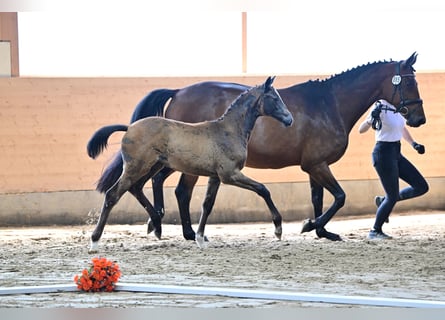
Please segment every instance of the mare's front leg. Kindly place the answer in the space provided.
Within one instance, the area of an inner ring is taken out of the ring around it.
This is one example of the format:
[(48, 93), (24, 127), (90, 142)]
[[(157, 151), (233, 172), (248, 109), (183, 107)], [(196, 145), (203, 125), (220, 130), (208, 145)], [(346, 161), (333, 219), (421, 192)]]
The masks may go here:
[[(316, 219), (322, 215), (324, 190), (322, 186), (317, 183), (312, 177), (310, 177), (311, 195), (312, 203), (314, 211), (314, 215), (315, 219)], [(339, 236), (326, 230), (323, 226), (316, 229), (316, 233), (319, 238), (326, 238), (332, 240), (341, 240)]]
[[(313, 202), (314, 208), (315, 220), (313, 223), (310, 219), (304, 220), (301, 233), (308, 232), (315, 229), (319, 237), (324, 237), (333, 241), (340, 241), (341, 237), (337, 234), (326, 231), (324, 227), (341, 207), (343, 207), (345, 200), (345, 193), (332, 174), (327, 164), (323, 163), (308, 170), (310, 177)], [(326, 188), (334, 197), (334, 202), (330, 208), (323, 214), (321, 214), (322, 206), (322, 201), (323, 192), (320, 193), (320, 188)], [(314, 201), (314, 195), (316, 198)]]
[(196, 233), (196, 242), (200, 248), (203, 248), (206, 240), (204, 233), (205, 226), (207, 222), (208, 216), (209, 216), (214, 205), (217, 193), (221, 182), (218, 177), (209, 177), (205, 198), (203, 202), (201, 215), (200, 217), (198, 229)]
[(279, 239), (281, 239), (282, 233), (282, 219), (281, 215), (273, 202), (269, 191), (266, 186), (249, 178), (244, 175), (239, 171), (238, 171), (233, 174), (224, 177), (223, 182), (229, 184), (233, 185), (249, 190), (256, 192), (260, 196), (264, 199), (270, 211), (275, 228), (274, 235)]
[[(182, 173), (180, 179), (180, 180), (175, 190), (175, 193), (178, 205), (181, 220), (183, 235), (185, 239), (194, 241), (196, 236), (192, 226), (190, 214), (190, 205), (193, 189), (197, 182), (199, 177), (197, 176), (189, 175)], [(164, 213), (163, 184), (167, 177), (175, 171), (169, 168), (164, 168), (152, 178), (153, 193), (154, 201), (154, 208), (163, 219)], [(148, 233), (152, 232), (155, 229), (150, 218), (148, 221)]]

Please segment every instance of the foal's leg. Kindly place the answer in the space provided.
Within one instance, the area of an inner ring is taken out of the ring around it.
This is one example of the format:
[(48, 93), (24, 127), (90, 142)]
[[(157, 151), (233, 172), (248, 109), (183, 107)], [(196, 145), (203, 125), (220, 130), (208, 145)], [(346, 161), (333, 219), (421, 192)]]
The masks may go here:
[(327, 189), (334, 197), (334, 202), (330, 208), (323, 214), (317, 217), (313, 223), (309, 218), (303, 222), (302, 233), (311, 231), (315, 229), (320, 230), (320, 234), (331, 240), (336, 241), (342, 240), (340, 236), (336, 234), (328, 232), (324, 229), (325, 226), (340, 208), (344, 206), (345, 200), (345, 193), (332, 174), (327, 164), (323, 163), (308, 170), (311, 178), (319, 185)]
[[(162, 217), (160, 212), (156, 211), (147, 198), (143, 192), (143, 187), (148, 180), (153, 176), (153, 173), (155, 173), (164, 166), (160, 163), (156, 163), (152, 168), (149, 173), (136, 182), (129, 190), (132, 194), (139, 202), (144, 208), (147, 212), (149, 216), (148, 224), (152, 224), (155, 235), (160, 240), (162, 233), (161, 221)], [(148, 233), (151, 232), (148, 226)]]
[(205, 240), (204, 231), (208, 216), (209, 216), (214, 205), (217, 193), (221, 182), (218, 177), (209, 177), (208, 184), (204, 201), (203, 200), (202, 210), (199, 223), (198, 229), (196, 233), (196, 241), (199, 247), (203, 249)]
[(229, 176), (224, 178), (223, 182), (229, 184), (233, 185), (256, 192), (260, 196), (264, 199), (271, 213), (273, 222), (275, 226), (275, 230), (274, 235), (279, 239), (281, 239), (282, 233), (282, 219), (281, 215), (275, 206), (273, 202), (269, 191), (266, 186), (249, 178), (241, 173), (240, 170)]
[(104, 201), (99, 219), (91, 237), (91, 243), (89, 252), (92, 253), (97, 252), (98, 248), (98, 243), (101, 237), (107, 220), (110, 212), (115, 205), (119, 200), (124, 193), (130, 188), (131, 182), (127, 179), (121, 177), (110, 189), (106, 192)]

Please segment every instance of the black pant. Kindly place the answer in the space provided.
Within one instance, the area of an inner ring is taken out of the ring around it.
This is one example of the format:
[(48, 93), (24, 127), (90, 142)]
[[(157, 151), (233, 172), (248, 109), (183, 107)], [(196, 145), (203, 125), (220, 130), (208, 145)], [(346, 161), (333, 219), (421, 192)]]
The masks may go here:
[[(386, 194), (385, 199), (377, 209), (374, 230), (381, 231), (383, 224), (390, 214), (397, 201), (413, 198), (424, 194), (428, 191), (429, 187), (427, 182), (413, 164), (406, 159), (400, 152), (401, 148), (400, 142), (377, 142), (374, 148), (372, 155), (373, 165), (379, 176), (381, 182)], [(399, 191), (399, 178), (406, 182), (409, 186)]]

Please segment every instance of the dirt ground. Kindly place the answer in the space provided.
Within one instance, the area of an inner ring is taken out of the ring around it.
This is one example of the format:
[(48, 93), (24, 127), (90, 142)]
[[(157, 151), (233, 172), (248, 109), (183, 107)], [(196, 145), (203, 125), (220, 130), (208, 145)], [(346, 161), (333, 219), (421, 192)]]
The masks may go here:
[[(163, 240), (158, 240), (152, 235), (146, 235), (146, 225), (107, 225), (100, 246), (100, 254), (88, 254), (89, 239), (93, 226), (25, 228), (0, 228), (0, 287), (7, 287), (73, 283), (73, 277), (87, 267), (94, 256), (103, 256), (118, 263), (122, 272), (121, 282), (163, 285), (203, 286), (293, 291), (307, 293), (435, 300), (445, 301), (445, 212), (428, 212), (421, 214), (394, 214), (383, 230), (395, 237), (389, 241), (370, 241), (365, 238), (373, 222), (372, 217), (341, 220), (337, 218), (329, 223), (327, 229), (340, 234), (345, 241), (337, 242), (317, 239), (315, 233), (300, 234), (301, 222), (283, 222), (283, 240), (274, 240), (272, 223), (208, 225), (205, 232), (210, 241), (206, 249), (199, 249), (194, 242), (183, 240), (180, 225), (163, 225)], [(0, 296), (0, 307), (219, 307), (254, 307), (313, 306), (315, 303), (229, 298), (220, 296), (202, 296), (124, 292), (98, 293), (66, 293), (7, 295)]]

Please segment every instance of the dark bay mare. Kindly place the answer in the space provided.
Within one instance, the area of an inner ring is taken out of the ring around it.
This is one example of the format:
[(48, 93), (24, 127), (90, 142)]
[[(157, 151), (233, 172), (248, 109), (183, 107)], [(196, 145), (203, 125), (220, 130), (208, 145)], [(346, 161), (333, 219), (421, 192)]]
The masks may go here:
[[(377, 99), (384, 99), (392, 103), (406, 119), (409, 126), (418, 127), (426, 122), (413, 67), (418, 55), (414, 52), (408, 59), (400, 61), (388, 61), (369, 63), (323, 80), (310, 81), (277, 90), (293, 115), (296, 123), (290, 128), (284, 129), (268, 118), (260, 118), (257, 122), (250, 139), (246, 166), (254, 168), (280, 168), (296, 165), (309, 174), (315, 221), (307, 220), (303, 223), (302, 233), (315, 229), (318, 236), (334, 240), (341, 240), (340, 236), (327, 231), (325, 226), (345, 202), (345, 193), (333, 175), (329, 167), (343, 156), (346, 150), (350, 131), (361, 116)], [(132, 122), (145, 117), (158, 116), (189, 122), (196, 122), (215, 119), (221, 115), (230, 101), (249, 87), (241, 84), (218, 82), (202, 82), (180, 89), (161, 89), (152, 91), (137, 106), (132, 117)], [(175, 192), (177, 197), (182, 224), (184, 238), (191, 240), (196, 239), (191, 224), (189, 208), (193, 188), (197, 181), (197, 176), (182, 174)], [(122, 157), (118, 153), (101, 176), (97, 185), (97, 191), (105, 192), (116, 182), (122, 171)], [(154, 206), (160, 217), (164, 215), (163, 182), (174, 170), (165, 168), (153, 178)], [(323, 194), (325, 188), (334, 196), (334, 203), (323, 213)], [(149, 221), (149, 232), (153, 228)], [(168, 108), (164, 107), (169, 100)]]
[(240, 173), (246, 162), (248, 141), (257, 118), (261, 116), (268, 116), (275, 119), (284, 127), (288, 127), (293, 123), (293, 118), (277, 91), (272, 85), (274, 78), (269, 77), (264, 84), (249, 89), (239, 95), (221, 117), (215, 120), (192, 124), (159, 117), (149, 117), (138, 121), (129, 126), (125, 125), (112, 125), (103, 127), (94, 133), (87, 146), (88, 154), (93, 158), (97, 157), (106, 146), (109, 136), (115, 131), (126, 131), (122, 139), (121, 150), (124, 167), (121, 177), (106, 193), (99, 220), (91, 238), (91, 253), (96, 251), (108, 217), (111, 210), (125, 192), (129, 191), (147, 211), (153, 224), (155, 235), (161, 238), (161, 218), (143, 192), (144, 184), (164, 167), (179, 171), (195, 176), (208, 176), (209, 180), (206, 194), (202, 207), (202, 212), (196, 237), (197, 244), (203, 246), (205, 224), (214, 204), (217, 192), (221, 182), (233, 185), (256, 192), (264, 199), (271, 213), (275, 228), (275, 235), (280, 239), (282, 232), (282, 219), (271, 198), (270, 193), (264, 185), (249, 178)]

